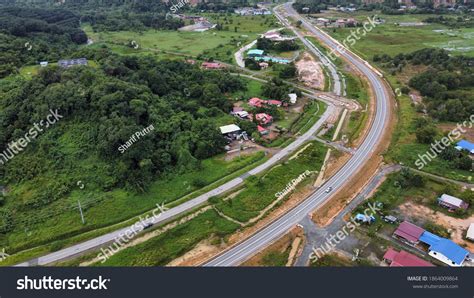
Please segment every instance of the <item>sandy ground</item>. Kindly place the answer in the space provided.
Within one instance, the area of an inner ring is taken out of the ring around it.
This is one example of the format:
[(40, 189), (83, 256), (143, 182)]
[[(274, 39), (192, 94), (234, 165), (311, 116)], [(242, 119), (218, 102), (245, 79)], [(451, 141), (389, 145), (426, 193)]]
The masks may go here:
[(324, 80), (325, 80), (322, 67), (320, 62), (317, 62), (313, 56), (306, 52), (304, 52), (301, 59), (295, 63), (297, 69), (298, 77), (299, 81), (303, 82), (305, 86), (316, 89), (323, 90), (324, 88)]
[(429, 220), (446, 228), (451, 232), (451, 237), (453, 241), (465, 247), (472, 252), (474, 252), (474, 243), (469, 241), (464, 240), (465, 235), (468, 228), (470, 224), (474, 222), (474, 214), (465, 219), (461, 219), (452, 217), (440, 212), (431, 209), (425, 206), (408, 201), (398, 207), (399, 210), (404, 214), (410, 217), (414, 217), (423, 219), (427, 221)]
[[(284, 252), (288, 247), (292, 246), (294, 241), (297, 239), (301, 240), (304, 236), (302, 230), (298, 228), (294, 228), (282, 237), (262, 251), (245, 262), (240, 266), (262, 266), (262, 258), (269, 253), (274, 252)], [(299, 249), (297, 249), (295, 253), (296, 255)], [(291, 257), (291, 253), (290, 252), (289, 261)], [(299, 244), (300, 248), (302, 246)]]
[(209, 257), (219, 252), (220, 248), (218, 246), (211, 244), (212, 239), (205, 239), (199, 243), (191, 250), (187, 252), (183, 255), (174, 260), (167, 264), (167, 266), (191, 266), (197, 262), (199, 263), (204, 258)]

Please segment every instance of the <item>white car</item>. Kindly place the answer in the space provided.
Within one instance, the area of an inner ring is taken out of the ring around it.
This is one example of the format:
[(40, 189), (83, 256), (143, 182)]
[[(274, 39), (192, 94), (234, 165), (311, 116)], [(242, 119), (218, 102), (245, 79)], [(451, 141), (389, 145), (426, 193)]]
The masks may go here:
[(328, 193), (332, 191), (334, 189), (332, 187), (328, 187), (325, 191), (325, 193)]

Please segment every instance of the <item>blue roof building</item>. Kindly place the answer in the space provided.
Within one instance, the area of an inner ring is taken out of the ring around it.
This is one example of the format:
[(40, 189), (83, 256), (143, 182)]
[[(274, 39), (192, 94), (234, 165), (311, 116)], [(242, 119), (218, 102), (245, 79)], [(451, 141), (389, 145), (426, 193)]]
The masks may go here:
[(452, 241), (448, 239), (440, 237), (425, 230), (418, 240), (429, 245), (429, 255), (450, 266), (461, 266), (465, 260), (469, 255), (469, 251), (463, 248)]
[(459, 150), (464, 150), (468, 151), (472, 154), (474, 154), (474, 144), (470, 142), (465, 140), (462, 140), (458, 142), (456, 147), (455, 148)]

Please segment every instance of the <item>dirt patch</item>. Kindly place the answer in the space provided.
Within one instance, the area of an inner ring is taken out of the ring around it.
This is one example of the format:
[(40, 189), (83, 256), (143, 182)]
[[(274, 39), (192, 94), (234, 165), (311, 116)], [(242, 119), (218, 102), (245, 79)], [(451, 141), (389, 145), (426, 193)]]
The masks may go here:
[(449, 216), (441, 212), (433, 210), (425, 206), (415, 203), (411, 201), (407, 201), (398, 207), (401, 212), (408, 217), (415, 218), (427, 221), (431, 221), (448, 229), (451, 233), (451, 239), (458, 244), (465, 247), (470, 251), (474, 251), (474, 243), (471, 242), (464, 239), (464, 237), (469, 226), (474, 220), (474, 215), (472, 215), (468, 218), (464, 219), (456, 218)]
[(193, 249), (187, 252), (183, 255), (179, 257), (172, 261), (165, 266), (192, 266), (193, 264), (200, 263), (205, 260), (210, 256), (217, 253), (221, 249), (217, 246), (212, 244), (212, 239), (205, 239), (197, 244)]
[[(458, 139), (465, 139), (471, 142), (474, 142), (474, 128), (462, 127), (466, 132), (462, 134), (461, 138)], [(447, 133), (451, 131), (458, 126), (456, 125), (458, 124), (446, 123), (442, 123), (437, 125), (438, 128), (444, 132), (442, 133)]]
[[(297, 239), (302, 239), (303, 235), (303, 231), (299, 228), (293, 228), (290, 232), (286, 234), (271, 245), (254, 256), (242, 264), (241, 266), (263, 266), (263, 258), (267, 255), (272, 252), (277, 252), (281, 253), (287, 250), (293, 243)], [(291, 252), (290, 254), (289, 260), (291, 257)]]
[(297, 70), (298, 76), (298, 80), (302, 82), (306, 86), (317, 89), (322, 90), (324, 89), (324, 79), (325, 81), (323, 70), (321, 63), (316, 61), (316, 60), (313, 56), (306, 52), (304, 52), (301, 59), (295, 63)]

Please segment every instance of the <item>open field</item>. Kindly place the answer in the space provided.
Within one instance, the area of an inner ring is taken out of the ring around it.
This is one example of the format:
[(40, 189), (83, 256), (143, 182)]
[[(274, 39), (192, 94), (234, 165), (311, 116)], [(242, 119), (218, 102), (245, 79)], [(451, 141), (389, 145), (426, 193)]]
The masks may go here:
[[(173, 54), (193, 56), (203, 55), (203, 58), (212, 58), (226, 62), (233, 63), (233, 53), (242, 45), (255, 39), (262, 33), (274, 27), (274, 20), (273, 16), (266, 16), (262, 17), (252, 16), (244, 16), (220, 14), (204, 14), (211, 20), (220, 23), (224, 27), (220, 31), (215, 29), (204, 32), (188, 32), (157, 30), (148, 30), (141, 32), (126, 31), (108, 32), (93, 32), (92, 27), (86, 23), (82, 27), (86, 33), (94, 42), (93, 46), (100, 46), (104, 43), (120, 54), (141, 54), (153, 52), (158, 52), (158, 58), (168, 58), (168, 56)], [(130, 44), (133, 40), (139, 46), (135, 50)]]
[[(226, 215), (241, 222), (246, 222), (255, 217), (276, 199), (275, 193), (284, 190), (288, 183), (297, 178), (306, 171), (319, 171), (323, 161), (327, 148), (319, 142), (311, 142), (309, 146), (296, 157), (272, 168), (261, 175), (247, 179), (244, 184), (245, 189), (237, 194), (234, 198), (226, 200), (222, 200), (216, 204), (217, 208)], [(300, 187), (310, 182), (311, 178), (307, 177), (298, 186)]]
[[(353, 17), (359, 21), (367, 20), (367, 17), (376, 14), (387, 22), (384, 24), (378, 25), (370, 32), (366, 36), (362, 36), (351, 49), (363, 57), (370, 60), (376, 54), (380, 55), (385, 54), (392, 56), (402, 53), (407, 53), (427, 47), (434, 47), (443, 48), (450, 51), (454, 54), (462, 54), (470, 56), (474, 56), (474, 28), (464, 28), (451, 30), (444, 25), (436, 24), (427, 24), (423, 26), (399, 26), (394, 23), (413, 22), (421, 22), (430, 15), (383, 15), (379, 12), (358, 12), (354, 14), (329, 12), (331, 13), (316, 14), (315, 17)], [(351, 34), (351, 30), (356, 30), (353, 28), (327, 28), (326, 31), (341, 42)]]

